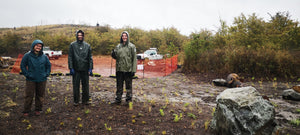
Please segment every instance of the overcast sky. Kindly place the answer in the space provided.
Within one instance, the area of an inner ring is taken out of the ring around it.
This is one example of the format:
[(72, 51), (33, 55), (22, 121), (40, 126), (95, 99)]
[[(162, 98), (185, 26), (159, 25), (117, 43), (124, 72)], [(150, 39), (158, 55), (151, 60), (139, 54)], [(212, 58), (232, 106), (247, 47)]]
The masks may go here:
[(34, 26), (37, 25), (60, 24), (79, 24), (96, 25), (97, 21), (101, 25), (109, 25), (113, 28), (121, 28), (125, 26), (137, 27), (146, 30), (152, 30), (173, 27), (177, 28), (182, 34), (188, 35), (192, 32), (200, 31), (202, 29), (206, 29), (216, 31), (220, 25), (219, 19), (225, 20), (228, 25), (232, 24), (234, 17), (238, 17), (242, 13), (247, 16), (256, 13), (258, 17), (262, 18), (267, 22), (270, 18), (269, 14), (274, 15), (278, 12), (289, 12), (292, 20), (300, 21), (300, 0), (1, 0), (0, 9), (0, 15), (1, 19), (0, 24), (0, 28), (9, 27)]

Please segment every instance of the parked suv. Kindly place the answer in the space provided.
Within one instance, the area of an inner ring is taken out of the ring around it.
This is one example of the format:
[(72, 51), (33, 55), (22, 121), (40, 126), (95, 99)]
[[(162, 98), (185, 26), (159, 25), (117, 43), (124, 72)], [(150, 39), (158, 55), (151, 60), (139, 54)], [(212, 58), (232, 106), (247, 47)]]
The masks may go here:
[(149, 48), (151, 49), (147, 50), (143, 53), (137, 54), (137, 59), (143, 59), (147, 58), (151, 60), (162, 59), (163, 59), (163, 55), (158, 54), (157, 52), (157, 48)]
[(54, 51), (50, 49), (51, 48), (47, 46), (43, 48), (43, 52), (49, 59), (52, 58), (58, 59), (61, 55), (62, 57), (62, 51)]

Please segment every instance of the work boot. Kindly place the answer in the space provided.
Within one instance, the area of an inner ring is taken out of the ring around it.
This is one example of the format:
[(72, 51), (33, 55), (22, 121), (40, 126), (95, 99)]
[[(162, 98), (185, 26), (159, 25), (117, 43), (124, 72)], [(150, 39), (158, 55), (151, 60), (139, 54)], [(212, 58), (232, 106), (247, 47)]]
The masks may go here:
[(86, 102), (81, 103), (85, 105), (90, 105), (90, 102), (88, 101)]
[(35, 115), (38, 116), (40, 115), (40, 111), (35, 111)]
[(76, 106), (80, 105), (77, 103), (72, 104), (75, 106)]
[(29, 115), (29, 113), (23, 113), (23, 114), (24, 117), (28, 117)]
[(132, 102), (132, 98), (133, 97), (129, 96), (126, 98), (126, 105), (129, 106), (129, 103)]
[(132, 98), (130, 98), (132, 97), (128, 98), (127, 97), (126, 102), (132, 102)]

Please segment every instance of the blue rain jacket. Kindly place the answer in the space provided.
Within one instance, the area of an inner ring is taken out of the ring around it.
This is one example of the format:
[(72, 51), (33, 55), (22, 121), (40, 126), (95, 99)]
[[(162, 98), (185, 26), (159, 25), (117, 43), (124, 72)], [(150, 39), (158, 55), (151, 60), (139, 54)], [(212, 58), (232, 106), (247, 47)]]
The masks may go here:
[[(23, 75), (27, 78), (25, 79), (30, 81), (37, 82), (41, 82), (46, 81), (48, 76), (50, 75), (51, 69), (51, 64), (47, 56), (43, 54), (43, 47), (44, 45), (42, 41), (40, 40), (34, 40), (31, 46), (31, 51), (27, 52), (23, 57), (20, 65)], [(37, 44), (42, 44), (42, 48), (39, 54), (35, 54), (34, 51), (34, 46)]]

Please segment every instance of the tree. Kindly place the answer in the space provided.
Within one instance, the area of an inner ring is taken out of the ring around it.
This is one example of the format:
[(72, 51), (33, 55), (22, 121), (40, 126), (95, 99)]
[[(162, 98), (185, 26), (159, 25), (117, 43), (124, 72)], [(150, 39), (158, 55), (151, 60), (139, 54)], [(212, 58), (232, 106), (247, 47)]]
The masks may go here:
[(4, 53), (5, 55), (18, 53), (20, 52), (20, 48), (21, 38), (20, 36), (12, 32), (7, 32), (3, 37), (3, 38), (4, 39), (0, 40), (1, 42), (2, 40), (1, 45), (3, 49), (3, 52), (1, 50), (0, 54), (1, 53)]
[(229, 27), (227, 26), (225, 21), (221, 20), (220, 21), (221, 26), (218, 30), (215, 35), (214, 43), (213, 44), (217, 47), (223, 47), (227, 45), (228, 44), (229, 36), (230, 38), (229, 31)]
[(185, 70), (198, 71), (203, 67), (199, 65), (205, 64), (203, 65), (209, 66), (206, 63), (207, 60), (206, 57), (202, 57), (204, 52), (209, 51), (207, 50), (213, 49), (212, 47), (212, 43), (213, 37), (211, 32), (207, 30), (202, 30), (201, 32), (195, 33), (190, 34), (189, 39), (190, 37), (190, 42), (186, 42), (184, 49), (185, 54), (184, 63)]
[(246, 47), (255, 49), (263, 45), (264, 41), (266, 40), (265, 27), (265, 23), (262, 18), (258, 18), (254, 13), (248, 18), (243, 14), (242, 14), (234, 19), (233, 25), (234, 26), (230, 27), (230, 33), (232, 36), (231, 40), (232, 39), (235, 46), (244, 46)]
[(270, 39), (272, 43), (279, 46), (279, 48), (284, 49), (293, 49), (300, 48), (300, 31), (299, 22), (295, 22), (292, 20), (290, 18), (289, 12), (278, 12), (273, 16), (269, 14), (271, 18), (270, 22), (268, 24), (268, 34)]

